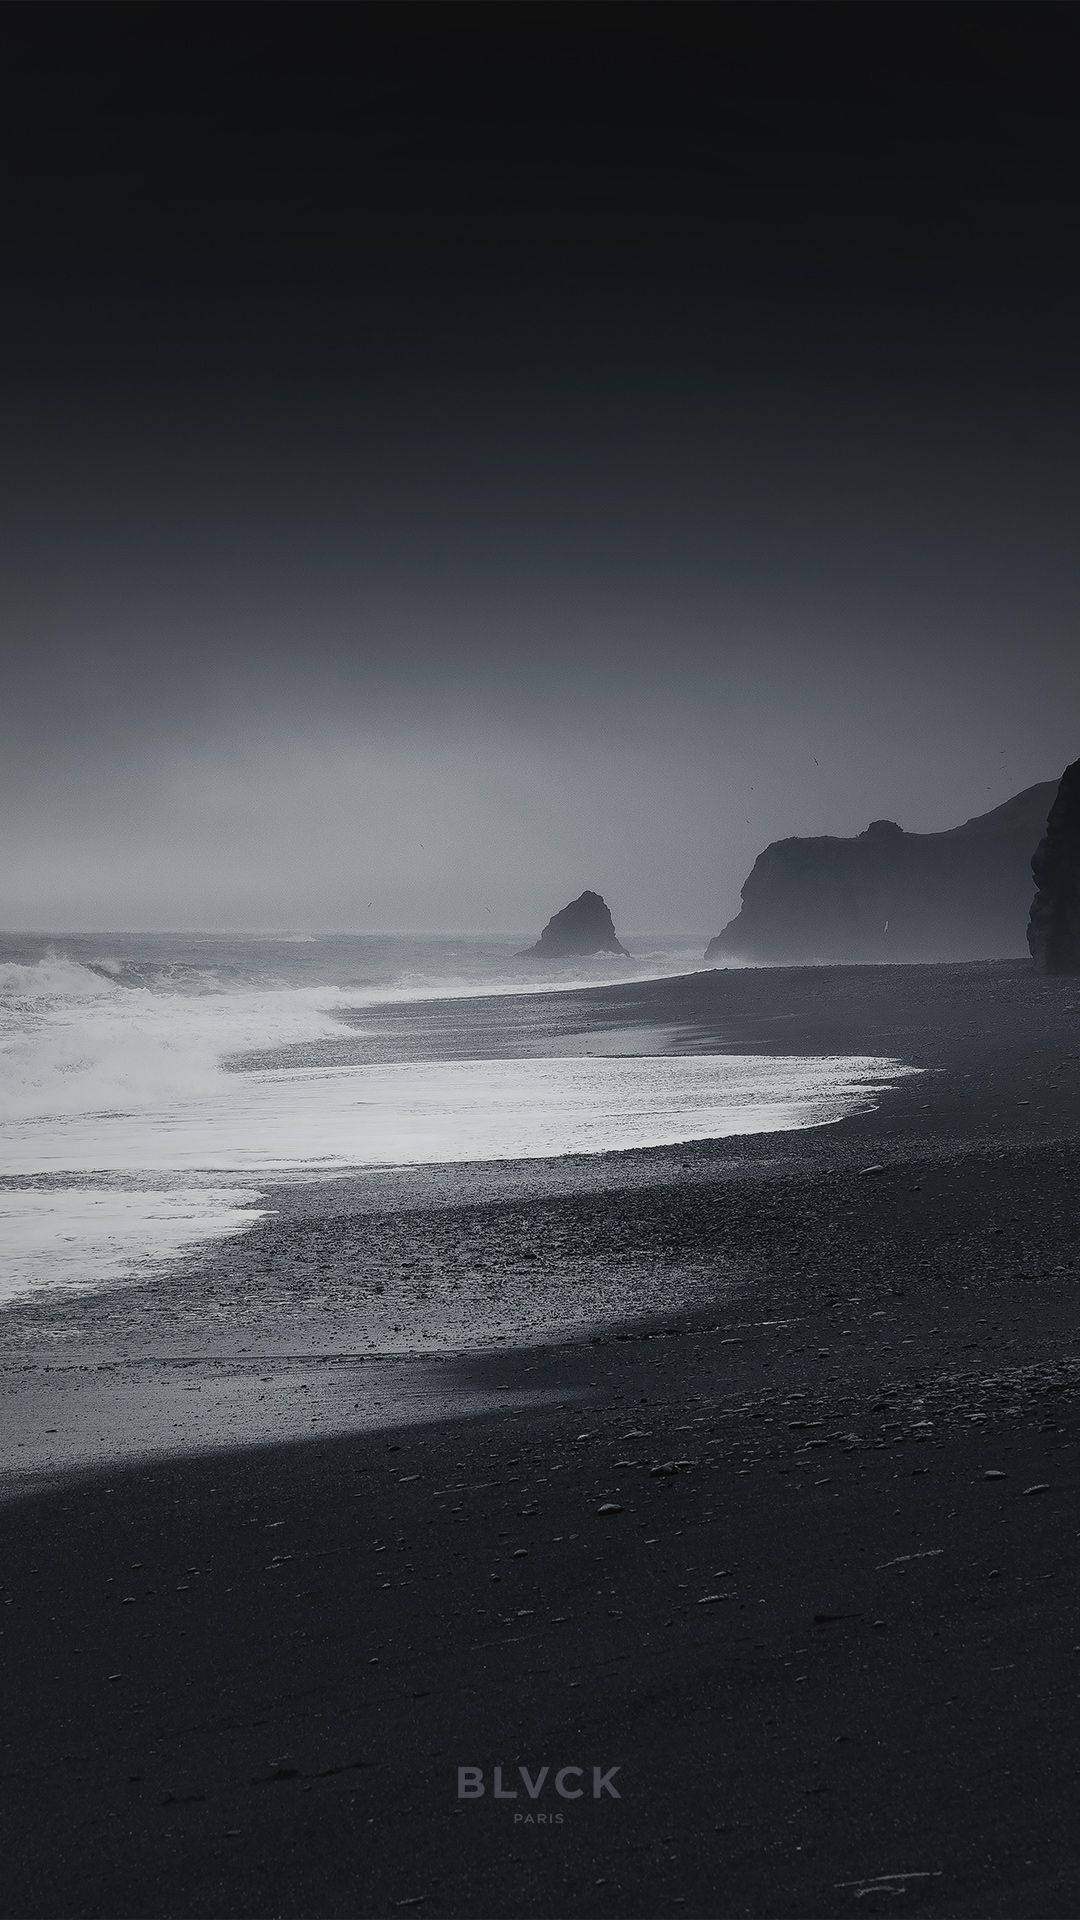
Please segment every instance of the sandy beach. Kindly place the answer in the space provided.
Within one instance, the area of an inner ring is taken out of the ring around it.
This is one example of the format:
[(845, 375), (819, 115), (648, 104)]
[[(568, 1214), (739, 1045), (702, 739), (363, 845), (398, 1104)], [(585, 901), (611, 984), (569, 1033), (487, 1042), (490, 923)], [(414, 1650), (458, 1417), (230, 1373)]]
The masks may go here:
[[(1080, 988), (1016, 964), (731, 972), (591, 992), (589, 1023), (678, 1030), (686, 1048), (877, 1055), (923, 1068), (838, 1125), (591, 1158), (372, 1173), (275, 1195), (279, 1213), (205, 1258), (167, 1300), (102, 1293), (69, 1317), (33, 1300), (4, 1314), (2, 1364), (16, 1438), (0, 1516), (4, 1690), (4, 1912), (14, 1916), (349, 1915), (595, 1916), (1071, 1913), (1080, 1894), (1075, 1808), (1080, 1360), (1076, 1337)], [(366, 1359), (357, 1335), (375, 1264), (506, 1295), (518, 1326), (534, 1272), (566, 1303), (566, 1328), (450, 1354)], [(229, 1331), (206, 1318), (212, 1293), (231, 1275)]]

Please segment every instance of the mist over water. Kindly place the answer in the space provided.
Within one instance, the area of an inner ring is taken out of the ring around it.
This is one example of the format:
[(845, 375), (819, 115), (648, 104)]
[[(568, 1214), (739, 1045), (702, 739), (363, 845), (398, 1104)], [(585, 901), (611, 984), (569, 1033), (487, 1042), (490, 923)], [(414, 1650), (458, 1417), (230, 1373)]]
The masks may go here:
[(879, 1059), (807, 1060), (688, 1052), (672, 1030), (627, 1028), (579, 988), (685, 973), (701, 953), (658, 944), (636, 957), (543, 967), (515, 958), (517, 942), (387, 936), (271, 940), (116, 935), (46, 943), (19, 939), (0, 944), (0, 1299), (50, 1288), (93, 1287), (136, 1276), (206, 1240), (242, 1231), (264, 1212), (263, 1190), (274, 1183), (364, 1168), (591, 1154), (827, 1123), (863, 1106), (902, 1068)]

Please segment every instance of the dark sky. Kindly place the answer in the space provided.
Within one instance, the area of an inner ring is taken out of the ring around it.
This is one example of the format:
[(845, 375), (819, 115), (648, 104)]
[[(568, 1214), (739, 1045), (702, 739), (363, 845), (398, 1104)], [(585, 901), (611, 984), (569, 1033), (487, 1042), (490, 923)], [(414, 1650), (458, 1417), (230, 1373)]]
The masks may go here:
[(1080, 12), (1059, 6), (757, 4), (7, 6), (0, 362), (4, 427), (0, 919), (6, 925), (533, 928), (586, 884), (604, 892), (621, 928), (715, 930), (761, 845), (784, 832), (855, 831), (883, 814), (916, 829), (950, 825), (1059, 770), (1080, 752), (1080, 243), (1075, 92)]

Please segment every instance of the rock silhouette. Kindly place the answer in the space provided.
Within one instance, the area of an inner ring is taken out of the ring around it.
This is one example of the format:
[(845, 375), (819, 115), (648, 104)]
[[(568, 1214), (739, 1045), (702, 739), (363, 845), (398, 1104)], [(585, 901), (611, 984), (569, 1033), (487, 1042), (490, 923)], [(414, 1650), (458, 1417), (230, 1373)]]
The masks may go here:
[(1067, 766), (1050, 807), (1045, 832), (1032, 858), (1031, 866), (1037, 889), (1030, 911), (1027, 933), (1028, 946), (1039, 972), (1049, 974), (1080, 972), (1080, 760)]
[(1020, 956), (1030, 890), (1031, 850), (1045, 830), (1045, 818), (1057, 788), (1048, 781), (1028, 789), (989, 812), (952, 829), (934, 833), (908, 833), (893, 821), (876, 820), (856, 837), (791, 838), (773, 843), (759, 856), (743, 888), (741, 912), (710, 943), (705, 958), (767, 964), (962, 960)]
[(549, 920), (538, 941), (526, 951), (525, 957), (561, 958), (573, 956), (583, 957), (601, 953), (625, 955), (627, 951), (617, 939), (610, 911), (600, 895), (587, 890)]

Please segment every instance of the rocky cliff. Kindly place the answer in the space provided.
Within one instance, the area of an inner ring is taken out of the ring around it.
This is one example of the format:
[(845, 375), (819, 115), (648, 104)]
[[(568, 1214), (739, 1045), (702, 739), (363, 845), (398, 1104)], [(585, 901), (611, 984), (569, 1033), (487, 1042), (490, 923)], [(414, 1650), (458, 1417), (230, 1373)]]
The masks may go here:
[(527, 956), (550, 958), (583, 957), (601, 953), (625, 955), (626, 950), (617, 939), (610, 911), (601, 896), (588, 890), (550, 919), (536, 944), (525, 951)]
[(710, 942), (705, 958), (763, 964), (806, 964), (833, 962), (925, 961), (1003, 957), (1021, 954), (1031, 889), (1031, 854), (1044, 833), (1057, 786), (1051, 781), (1031, 787), (987, 813), (948, 831), (910, 834), (892, 821), (877, 820), (856, 837), (791, 838), (771, 844), (758, 858), (742, 890), (742, 911)]
[(1031, 864), (1037, 890), (1031, 909), (1027, 935), (1029, 948), (1040, 972), (1051, 974), (1080, 972), (1080, 760), (1066, 768), (1049, 811), (1045, 834), (1037, 846)]

